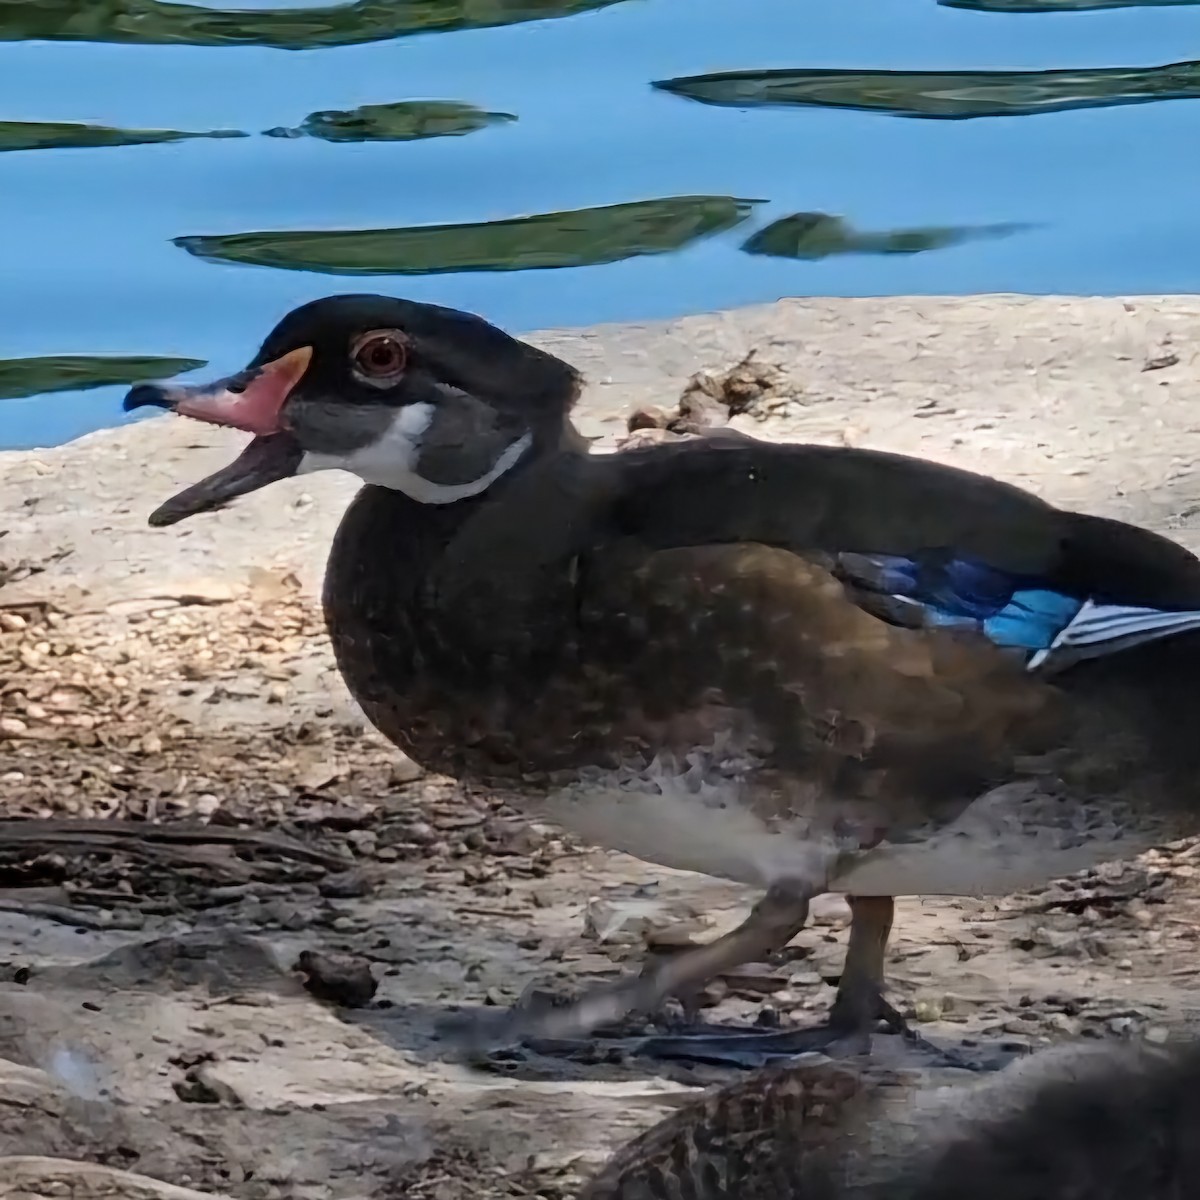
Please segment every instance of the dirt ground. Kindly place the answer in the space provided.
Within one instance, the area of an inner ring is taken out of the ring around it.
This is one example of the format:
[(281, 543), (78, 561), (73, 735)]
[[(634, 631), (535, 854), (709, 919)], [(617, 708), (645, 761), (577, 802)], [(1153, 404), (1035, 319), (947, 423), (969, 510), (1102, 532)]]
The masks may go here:
[[(166, 495), (219, 463), (239, 437), (164, 417), (51, 450), (0, 454), (0, 937), (0, 1194), (30, 1196), (287, 1199), (566, 1197), (609, 1152), (722, 1071), (600, 1054), (576, 1061), (524, 1054), (471, 1065), (438, 1041), (438, 1021), (455, 1006), (509, 1005), (529, 986), (582, 987), (634, 965), (667, 926), (703, 940), (738, 921), (752, 897), (743, 889), (581, 846), (416, 767), (365, 727), (332, 667), (315, 597), (326, 547), (353, 484), (337, 477), (297, 480), (174, 530), (150, 531), (144, 517)], [(694, 370), (724, 371), (753, 349), (770, 376), (736, 424), (765, 436), (898, 449), (976, 467), (1089, 510), (1141, 521), (1200, 548), (1200, 382), (1196, 370), (1200, 302), (1186, 298), (794, 301), (656, 326), (610, 327), (535, 337), (588, 372), (582, 427), (611, 444), (633, 408), (675, 404)], [(931, 1038), (981, 1037), (1030, 1046), (1069, 1037), (1162, 1039), (1197, 1018), (1200, 844), (1181, 844), (1035, 894), (994, 901), (902, 900), (889, 959), (893, 999)], [(846, 908), (831, 898), (785, 956), (714, 984), (704, 998), (716, 1018), (769, 1024), (817, 1020), (832, 998), (846, 937)], [(341, 954), (351, 969), (335, 1002), (322, 987)]]

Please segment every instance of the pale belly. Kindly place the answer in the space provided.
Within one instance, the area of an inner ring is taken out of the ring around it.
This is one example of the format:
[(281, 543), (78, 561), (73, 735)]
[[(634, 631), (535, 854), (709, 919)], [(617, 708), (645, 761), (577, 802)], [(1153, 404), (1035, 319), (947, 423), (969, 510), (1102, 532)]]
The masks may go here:
[(627, 853), (649, 863), (704, 874), (762, 888), (782, 883), (815, 892), (830, 891), (867, 895), (1006, 895), (1110, 861), (1133, 857), (1177, 834), (1118, 804), (1077, 804), (1039, 793), (1033, 784), (1022, 782), (1000, 787), (974, 801), (953, 823), (926, 830), (909, 830), (904, 841), (859, 849), (832, 833), (834, 812), (818, 811), (797, 819), (768, 822), (747, 806), (736, 781), (707, 787), (701, 795), (669, 777), (659, 775), (636, 783), (600, 780), (521, 800), (519, 806), (595, 845)]

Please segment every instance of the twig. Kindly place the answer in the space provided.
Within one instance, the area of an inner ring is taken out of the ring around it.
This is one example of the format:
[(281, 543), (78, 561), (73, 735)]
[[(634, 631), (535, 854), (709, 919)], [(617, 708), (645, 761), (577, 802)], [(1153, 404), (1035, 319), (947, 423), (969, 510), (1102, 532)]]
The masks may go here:
[(143, 928), (144, 921), (114, 917), (110, 911), (102, 911), (94, 914), (57, 904), (0, 900), (0, 912), (9, 912), (31, 917), (40, 918), (73, 927), (99, 931), (124, 930), (135, 930)]
[(210, 826), (160, 825), (116, 819), (61, 819), (49, 820), (28, 819), (24, 820), (0, 820), (0, 848), (9, 845), (94, 845), (98, 839), (106, 846), (127, 839), (144, 843), (211, 844), (232, 845), (314, 863), (332, 869), (343, 870), (353, 865), (348, 858), (308, 846), (293, 839), (242, 829)]

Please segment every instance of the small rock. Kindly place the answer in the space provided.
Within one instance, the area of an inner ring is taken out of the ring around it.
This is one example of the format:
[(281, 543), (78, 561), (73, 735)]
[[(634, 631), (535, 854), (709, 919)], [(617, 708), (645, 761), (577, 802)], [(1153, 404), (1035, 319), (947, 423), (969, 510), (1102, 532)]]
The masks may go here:
[(330, 899), (345, 899), (366, 896), (370, 890), (370, 884), (366, 875), (360, 871), (348, 870), (336, 874), (325, 876), (318, 884), (320, 894)]
[(845, 896), (833, 892), (815, 898), (810, 902), (809, 919), (810, 926), (833, 926), (847, 924), (851, 921), (851, 911)]
[(349, 1008), (364, 1007), (374, 996), (378, 986), (366, 960), (354, 956), (305, 950), (299, 955), (293, 969), (302, 975), (303, 987), (317, 999)]
[(372, 854), (378, 846), (378, 835), (374, 830), (366, 829), (354, 829), (347, 833), (347, 839), (358, 853), (366, 855)]
[(781, 991), (789, 985), (790, 976), (777, 973), (765, 964), (750, 963), (731, 971), (722, 972), (722, 977), (732, 993), (746, 997), (755, 998)]
[(1077, 1018), (1069, 1016), (1063, 1012), (1051, 1012), (1045, 1018), (1045, 1023), (1057, 1032), (1061, 1033), (1068, 1037), (1077, 1037), (1082, 1033), (1083, 1022)]
[(630, 433), (648, 429), (665, 429), (669, 423), (670, 417), (666, 411), (656, 406), (647, 406), (634, 410), (627, 419), (627, 429)]
[(305, 928), (309, 923), (307, 916), (295, 905), (281, 897), (276, 897), (264, 904), (263, 913), (265, 919), (269, 922), (274, 922), (284, 929), (294, 931)]
[(317, 792), (336, 782), (344, 773), (343, 768), (332, 762), (322, 762), (312, 766), (305, 771), (300, 780), (300, 788), (306, 792)]
[(1146, 358), (1141, 370), (1147, 372), (1158, 370), (1177, 365), (1180, 361), (1180, 356), (1173, 352), (1167, 352)]
[(789, 979), (789, 986), (797, 988), (821, 986), (824, 982), (820, 973), (812, 968), (793, 972)]
[(193, 811), (198, 815), (206, 819), (211, 819), (221, 807), (221, 799), (212, 793), (203, 793), (195, 798), (192, 804)]
[(402, 786), (420, 779), (424, 774), (423, 768), (407, 756), (397, 752), (397, 756), (390, 765), (389, 776), (389, 783), (394, 786)]
[(1095, 959), (1107, 957), (1109, 953), (1108, 944), (1096, 933), (1054, 929), (1042, 926), (1034, 930), (1031, 937), (1014, 939), (1014, 944), (1017, 948), (1032, 951), (1039, 957), (1083, 957)]
[(1040, 1032), (1036, 1022), (1019, 1018), (1013, 1018), (1003, 1023), (1001, 1027), (1003, 1031), (1021, 1036), (1028, 1037), (1034, 1036)]
[(920, 1023), (936, 1022), (940, 1020), (945, 1012), (943, 997), (918, 997), (914, 1003), (913, 1010), (913, 1019)]
[(228, 1084), (216, 1076), (206, 1066), (197, 1066), (188, 1069), (183, 1080), (173, 1081), (172, 1087), (179, 1099), (186, 1103), (212, 1104), (238, 1108), (244, 1107), (244, 1103), (236, 1091)]
[[(697, 915), (694, 909), (672, 912), (670, 906), (654, 899), (593, 897), (588, 901), (584, 915), (584, 937), (603, 943), (626, 944), (680, 945), (679, 936), (687, 938), (694, 932)], [(689, 922), (685, 934), (680, 935), (678, 927)]]

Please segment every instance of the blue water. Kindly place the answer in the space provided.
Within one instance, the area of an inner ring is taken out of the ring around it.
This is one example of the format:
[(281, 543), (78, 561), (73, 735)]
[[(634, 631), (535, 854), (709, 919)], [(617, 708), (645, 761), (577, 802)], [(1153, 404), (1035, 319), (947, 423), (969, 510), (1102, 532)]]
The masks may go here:
[[(76, 353), (161, 354), (209, 359), (212, 372), (237, 368), (286, 309), (316, 296), (342, 290), (377, 290), (469, 308), (514, 330), (615, 320), (657, 318), (796, 295), (1015, 292), (1124, 293), (1200, 291), (1200, 99), (967, 121), (920, 121), (852, 111), (718, 109), (650, 89), (650, 80), (733, 68), (819, 67), (939, 70), (1154, 66), (1200, 56), (1200, 7), (1151, 7), (1025, 16), (956, 10), (925, 0), (629, 0), (592, 13), (499, 28), (417, 36), (359, 46), (308, 51), (46, 42), (0, 42), (0, 119), (92, 122), (116, 126), (260, 130), (297, 123), (312, 110), (420, 98), (452, 99), (519, 114), (517, 123), (421, 142), (342, 145), (261, 137), (115, 148), (22, 151), (0, 154), (0, 358)], [(295, 228), (353, 228), (473, 221), (695, 192), (767, 199), (748, 224), (675, 253), (583, 268), (358, 280), (201, 261), (170, 244), (176, 235)], [(913, 255), (840, 255), (812, 263), (749, 256), (739, 246), (754, 228), (800, 209), (834, 213), (861, 229), (1030, 222), (1032, 231)], [(46, 445), (119, 421), (120, 387), (0, 401), (0, 446)]]

